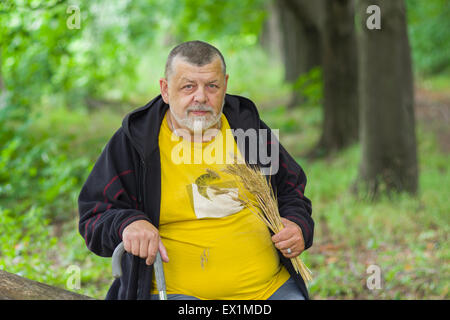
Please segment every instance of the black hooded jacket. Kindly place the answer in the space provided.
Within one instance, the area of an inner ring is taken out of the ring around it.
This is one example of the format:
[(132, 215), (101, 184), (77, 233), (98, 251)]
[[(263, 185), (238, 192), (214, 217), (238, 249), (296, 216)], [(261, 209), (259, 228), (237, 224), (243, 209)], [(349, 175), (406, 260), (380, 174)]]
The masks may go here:
[[(116, 246), (122, 241), (122, 233), (125, 227), (137, 220), (147, 220), (157, 228), (159, 226), (161, 191), (161, 171), (158, 138), (160, 127), (168, 106), (159, 95), (144, 106), (133, 111), (124, 118), (123, 123), (106, 145), (84, 185), (80, 193), (78, 201), (80, 218), (79, 223), (79, 232), (83, 237), (89, 250), (102, 257), (111, 257)], [(304, 196), (306, 177), (302, 169), (279, 143), (279, 171), (270, 177), (272, 186), (276, 191), (280, 215), (298, 224), (302, 231), (305, 242), (305, 248), (309, 248), (313, 241), (314, 222), (311, 217), (312, 210), (310, 200)], [(122, 262), (123, 276), (115, 280), (108, 292), (106, 299), (150, 299), (150, 293), (153, 273), (152, 266), (145, 265), (145, 259), (125, 253)], [(270, 130), (260, 118), (255, 105), (246, 98), (227, 94), (223, 110), (231, 129), (265, 129)], [(295, 280), (305, 297), (309, 297), (304, 281), (294, 270), (291, 262), (278, 251), (281, 261)], [(265, 147), (273, 143), (269, 136)], [(245, 152), (247, 162), (249, 153)]]

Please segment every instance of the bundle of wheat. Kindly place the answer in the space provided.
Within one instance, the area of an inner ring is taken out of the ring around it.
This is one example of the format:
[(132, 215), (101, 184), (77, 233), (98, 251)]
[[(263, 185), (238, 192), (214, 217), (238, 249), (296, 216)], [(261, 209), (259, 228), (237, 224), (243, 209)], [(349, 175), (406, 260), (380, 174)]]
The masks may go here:
[[(223, 171), (233, 176), (238, 184), (239, 188), (239, 196), (235, 200), (239, 201), (250, 210), (254, 213), (276, 234), (284, 228), (278, 209), (278, 203), (270, 182), (267, 180), (265, 175), (263, 175), (258, 166), (254, 166), (235, 162), (235, 163), (227, 165)], [(311, 272), (299, 257), (301, 256), (295, 256), (291, 261), (296, 272), (301, 274), (302, 278), (308, 283), (312, 280)], [(250, 198), (248, 194), (254, 195)]]

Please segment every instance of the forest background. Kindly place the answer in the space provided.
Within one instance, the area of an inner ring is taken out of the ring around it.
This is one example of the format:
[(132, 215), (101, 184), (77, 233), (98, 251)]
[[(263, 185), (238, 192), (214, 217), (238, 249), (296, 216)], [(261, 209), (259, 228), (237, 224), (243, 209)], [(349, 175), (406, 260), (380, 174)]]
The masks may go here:
[(0, 4), (0, 269), (55, 286), (100, 299), (104, 297), (112, 281), (110, 259), (96, 256), (88, 250), (78, 231), (77, 197), (84, 182), (103, 148), (128, 112), (145, 104), (159, 93), (158, 79), (163, 76), (165, 60), (171, 48), (183, 41), (197, 39), (210, 42), (223, 52), (230, 76), (228, 93), (246, 96), (256, 103), (263, 119), (272, 128), (279, 129), (281, 142), (303, 167), (308, 178), (305, 194), (312, 200), (316, 224), (314, 245), (301, 256), (313, 273), (314, 280), (309, 288), (312, 299), (449, 299), (449, 236), (450, 69), (450, 2), (443, 0), (420, 1), (416, 0), (369, 1), (241, 0), (218, 1), (206, 0), (64, 1), (2, 0)]

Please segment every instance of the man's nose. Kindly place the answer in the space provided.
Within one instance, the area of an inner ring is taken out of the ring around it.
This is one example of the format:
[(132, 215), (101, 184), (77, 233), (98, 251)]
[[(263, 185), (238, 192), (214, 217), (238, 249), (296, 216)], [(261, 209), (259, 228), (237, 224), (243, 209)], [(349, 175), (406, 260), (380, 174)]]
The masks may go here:
[(204, 88), (201, 86), (199, 86), (195, 93), (194, 98), (194, 99), (196, 103), (200, 103), (202, 104), (207, 102), (207, 97), (205, 92), (205, 88)]

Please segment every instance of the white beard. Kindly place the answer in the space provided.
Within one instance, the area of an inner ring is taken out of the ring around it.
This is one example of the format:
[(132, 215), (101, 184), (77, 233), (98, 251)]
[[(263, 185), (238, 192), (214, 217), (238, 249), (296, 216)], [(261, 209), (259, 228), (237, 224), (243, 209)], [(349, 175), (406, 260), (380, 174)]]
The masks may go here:
[[(223, 109), (225, 103), (225, 99), (222, 104), (221, 110), (216, 114), (211, 106), (205, 105), (201, 105), (190, 107), (186, 110), (184, 119), (180, 117), (173, 112), (170, 113), (176, 121), (180, 126), (188, 128), (191, 132), (201, 132), (210, 128), (217, 124), (220, 120)], [(204, 116), (199, 116), (189, 117), (188, 114), (192, 111), (207, 111), (211, 114)]]

